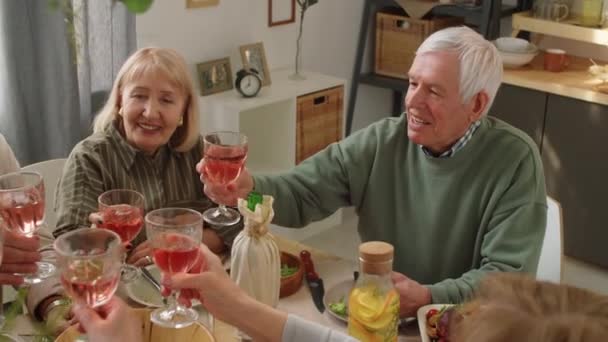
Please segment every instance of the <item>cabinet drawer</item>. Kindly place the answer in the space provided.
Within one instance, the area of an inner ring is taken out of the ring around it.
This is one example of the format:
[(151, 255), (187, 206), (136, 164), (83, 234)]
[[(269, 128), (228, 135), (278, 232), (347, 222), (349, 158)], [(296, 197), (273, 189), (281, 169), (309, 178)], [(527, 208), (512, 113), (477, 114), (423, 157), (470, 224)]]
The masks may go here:
[(296, 154), (296, 164), (313, 155), (327, 146), (332, 143), (338, 141), (342, 138), (342, 123), (344, 90), (342, 86), (327, 89), (298, 97), (297, 102)]

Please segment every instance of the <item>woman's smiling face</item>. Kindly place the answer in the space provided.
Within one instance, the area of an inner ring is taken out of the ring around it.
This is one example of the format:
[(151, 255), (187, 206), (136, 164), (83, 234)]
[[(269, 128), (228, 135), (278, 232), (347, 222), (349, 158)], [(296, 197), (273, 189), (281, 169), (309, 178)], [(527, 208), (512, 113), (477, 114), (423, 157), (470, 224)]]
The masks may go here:
[(186, 96), (182, 90), (170, 82), (168, 78), (158, 72), (146, 72), (138, 78), (128, 82), (122, 87), (120, 103), (122, 121), (126, 140), (131, 145), (147, 154), (153, 154), (163, 145), (167, 144), (174, 132), (181, 123), (181, 118), (185, 111)]

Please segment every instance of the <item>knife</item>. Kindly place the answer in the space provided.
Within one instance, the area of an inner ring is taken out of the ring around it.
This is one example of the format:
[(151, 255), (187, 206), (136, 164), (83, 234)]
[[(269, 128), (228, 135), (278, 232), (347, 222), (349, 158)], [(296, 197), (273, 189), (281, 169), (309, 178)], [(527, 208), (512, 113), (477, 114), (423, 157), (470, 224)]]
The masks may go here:
[(160, 284), (157, 279), (153, 276), (147, 268), (143, 267), (140, 268), (143, 278), (149, 282), (152, 286), (158, 290), (160, 294), (162, 299), (163, 305), (167, 306), (167, 298), (164, 296), (162, 296), (162, 289)]
[(160, 292), (162, 291), (161, 288), (160, 284), (149, 271), (144, 267), (142, 267), (141, 270), (143, 277), (154, 287)]
[(325, 309), (324, 302), (323, 304), (324, 290), (323, 281), (318, 275), (315, 271), (313, 263), (311, 257), (310, 252), (306, 250), (302, 250), (300, 253), (300, 257), (304, 265), (305, 273), (305, 277), (315, 305), (319, 312), (323, 313)]

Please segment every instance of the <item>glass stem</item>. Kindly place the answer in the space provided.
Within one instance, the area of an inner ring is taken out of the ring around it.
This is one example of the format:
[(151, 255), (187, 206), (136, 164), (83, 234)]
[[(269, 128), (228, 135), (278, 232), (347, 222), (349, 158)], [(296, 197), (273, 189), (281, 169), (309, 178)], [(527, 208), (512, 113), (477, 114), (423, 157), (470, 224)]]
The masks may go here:
[(223, 204), (219, 204), (218, 209), (220, 213), (222, 216), (226, 216), (227, 210), (225, 205)]
[(169, 305), (168, 310), (171, 314), (172, 319), (179, 312), (180, 308), (180, 306), (177, 299), (178, 297), (178, 291), (172, 290), (171, 292)]

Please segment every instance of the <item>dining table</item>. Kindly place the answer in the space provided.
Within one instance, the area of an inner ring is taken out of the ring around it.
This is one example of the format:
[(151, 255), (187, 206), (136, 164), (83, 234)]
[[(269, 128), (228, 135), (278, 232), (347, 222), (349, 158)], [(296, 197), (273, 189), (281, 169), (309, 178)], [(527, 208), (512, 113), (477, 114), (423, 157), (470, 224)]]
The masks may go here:
[[(358, 266), (355, 262), (343, 259), (324, 251), (319, 250), (296, 241), (285, 238), (278, 235), (274, 235), (275, 242), (281, 251), (297, 255), (303, 250), (309, 250), (315, 266), (316, 271), (323, 280), (326, 293), (338, 284), (352, 280), (354, 285), (353, 272), (357, 270)], [(311, 294), (304, 279), (300, 288), (294, 293), (279, 300), (278, 309), (341, 332), (347, 333), (347, 324), (331, 315), (327, 308), (323, 313), (319, 312), (313, 302)], [(205, 325), (212, 333), (218, 342), (224, 342), (241, 341), (238, 329), (226, 323), (206, 315), (201, 315), (201, 324)], [(37, 334), (34, 323), (30, 315), (24, 314), (17, 317), (10, 328), (10, 333), (19, 336), (25, 341), (34, 341)], [(400, 327), (398, 342), (422, 342), (417, 323), (413, 322)], [(123, 289), (119, 288), (117, 295), (123, 298), (131, 307), (142, 307), (142, 305), (135, 302), (128, 297)]]

